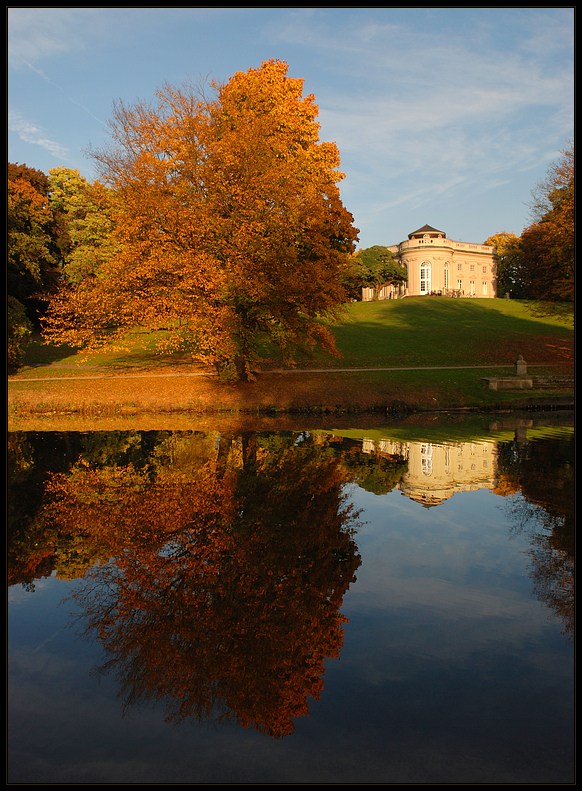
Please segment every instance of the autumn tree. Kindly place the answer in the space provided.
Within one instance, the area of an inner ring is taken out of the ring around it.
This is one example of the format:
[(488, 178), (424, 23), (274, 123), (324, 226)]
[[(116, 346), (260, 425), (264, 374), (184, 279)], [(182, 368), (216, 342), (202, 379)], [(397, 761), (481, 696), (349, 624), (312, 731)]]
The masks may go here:
[(136, 325), (154, 331), (163, 330), (166, 348), (191, 350), (194, 359), (215, 365), (221, 373), (248, 379), (257, 362), (262, 341), (272, 342), (290, 362), (298, 350), (321, 346), (334, 352), (333, 338), (323, 322), (346, 300), (341, 280), (358, 233), (339, 196), (339, 153), (334, 143), (319, 142), (318, 109), (313, 96), (302, 97), (303, 80), (287, 77), (287, 64), (270, 60), (259, 68), (237, 73), (222, 87), (212, 83), (213, 99), (192, 86), (162, 86), (152, 103), (115, 104), (111, 126), (112, 146), (93, 153), (103, 179), (116, 195), (115, 241), (120, 247), (119, 253), (99, 267), (94, 277), (71, 283), (54, 302), (47, 330), (51, 338), (92, 348), (122, 339)]
[(26, 165), (27, 164), (13, 163), (9, 162), (7, 168), (8, 182), (14, 182), (20, 180), (24, 181), (31, 185), (38, 193), (46, 197), (49, 193), (50, 189), (48, 178), (44, 172)]
[(519, 263), (523, 296), (530, 299), (553, 302), (572, 302), (574, 298), (574, 251), (575, 247), (574, 172), (574, 147), (571, 143), (562, 153), (562, 157), (550, 165), (546, 179), (532, 191), (531, 214), (534, 221), (521, 235), (519, 247)]
[(505, 230), (489, 237), (484, 243), (485, 245), (494, 246), (498, 257), (496, 276), (497, 284), (497, 294), (502, 295), (508, 293), (519, 297), (519, 285), (520, 281), (519, 266), (519, 237)]
[(49, 203), (49, 184), (47, 176), (43, 172), (27, 166), (8, 162), (7, 205), (7, 350), (7, 360), (9, 373), (18, 369), (35, 325), (47, 306), (40, 295), (51, 288), (51, 282), (58, 265), (58, 247), (56, 240), (54, 216)]
[(7, 293), (26, 307), (29, 320), (35, 320), (39, 309), (36, 298), (49, 287), (51, 275), (58, 263), (58, 251), (55, 243), (54, 216), (49, 203), (49, 184), (45, 174), (27, 166), (8, 163), (7, 215)]

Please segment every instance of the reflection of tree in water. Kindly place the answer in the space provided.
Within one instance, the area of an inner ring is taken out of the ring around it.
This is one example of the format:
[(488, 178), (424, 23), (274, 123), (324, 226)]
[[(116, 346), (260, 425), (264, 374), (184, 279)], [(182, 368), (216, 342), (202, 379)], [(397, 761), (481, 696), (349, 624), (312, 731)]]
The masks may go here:
[(46, 482), (50, 472), (67, 471), (78, 455), (78, 449), (73, 436), (66, 432), (9, 432), (7, 446), (7, 569), (8, 585), (21, 584), (27, 589), (33, 591), (37, 580), (51, 576), (56, 566), (58, 537), (53, 530), (47, 529), (44, 519), (43, 506)]
[[(127, 466), (150, 471), (156, 462), (156, 455), (168, 440), (170, 432), (10, 432), (8, 436), (7, 470), (8, 486), (7, 543), (8, 585), (21, 584), (30, 590), (34, 590), (36, 580), (56, 572), (57, 577), (69, 579), (83, 576), (92, 564), (112, 557), (114, 550), (99, 534), (92, 530), (84, 531), (75, 523), (63, 525), (58, 529), (46, 519), (45, 505), (47, 480), (60, 472), (73, 478), (87, 478), (88, 468), (92, 468), (94, 479), (114, 479), (110, 468)], [(128, 535), (127, 526), (122, 535)]]
[(521, 492), (522, 497), (512, 498), (511, 512), (517, 529), (530, 535), (531, 572), (535, 595), (546, 604), (562, 622), (564, 634), (572, 638), (574, 627), (575, 528), (574, 439), (569, 437), (558, 437), (541, 441), (531, 440), (521, 442), (503, 443), (499, 445), (498, 464), (500, 484), (508, 492)]
[(293, 731), (293, 718), (308, 713), (307, 696), (318, 698), (323, 686), (324, 659), (339, 655), (343, 637), (342, 600), (360, 562), (353, 536), (357, 519), (345, 502), (343, 490), (348, 474), (340, 455), (309, 437), (273, 435), (259, 444), (254, 433), (240, 437), (223, 437), (214, 458), (197, 468), (165, 467), (152, 476), (152, 468), (76, 466), (70, 474), (55, 477), (50, 491), (53, 501), (47, 512), (54, 525), (71, 525), (97, 536), (110, 547), (118, 546), (113, 562), (94, 567), (77, 594), (85, 630), (99, 639), (107, 656), (101, 671), (117, 674), (125, 707), (163, 700), (170, 720), (232, 720), (278, 738)]

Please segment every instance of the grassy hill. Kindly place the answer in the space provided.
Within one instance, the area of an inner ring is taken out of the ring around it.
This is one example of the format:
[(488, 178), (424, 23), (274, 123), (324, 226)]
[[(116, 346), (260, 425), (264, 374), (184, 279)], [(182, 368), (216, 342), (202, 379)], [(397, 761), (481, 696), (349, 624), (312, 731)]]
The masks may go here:
[[(281, 363), (272, 355), (255, 382), (223, 384), (211, 376), (193, 376), (194, 368), (185, 356), (155, 355), (150, 339), (136, 334), (132, 352), (94, 355), (86, 359), (69, 349), (32, 344), (23, 369), (9, 382), (9, 414), (52, 412), (107, 414), (119, 412), (196, 412), (201, 413), (269, 411), (273, 413), (382, 410), (402, 402), (416, 410), (519, 405), (531, 400), (532, 391), (488, 391), (481, 378), (485, 376), (507, 376), (520, 353), (529, 365), (548, 366), (537, 371), (572, 371), (574, 342), (573, 315), (564, 318), (536, 313), (528, 303), (498, 299), (413, 298), (402, 300), (350, 304), (341, 319), (332, 326), (341, 357), (335, 358), (320, 354), (302, 361), (301, 367), (312, 369), (310, 373), (295, 372), (275, 373)], [(544, 392), (542, 397), (564, 396), (564, 392)], [(394, 370), (350, 371), (359, 368), (386, 368)], [(488, 366), (476, 371), (472, 366)]]
[(345, 319), (333, 328), (337, 343), (342, 354), (341, 365), (350, 366), (418, 366), (512, 364), (520, 353), (528, 363), (555, 363), (571, 359), (573, 346), (573, 318), (571, 314), (566, 321), (550, 315), (537, 315), (528, 303), (498, 299), (409, 298), (410, 299), (352, 303), (346, 311)]

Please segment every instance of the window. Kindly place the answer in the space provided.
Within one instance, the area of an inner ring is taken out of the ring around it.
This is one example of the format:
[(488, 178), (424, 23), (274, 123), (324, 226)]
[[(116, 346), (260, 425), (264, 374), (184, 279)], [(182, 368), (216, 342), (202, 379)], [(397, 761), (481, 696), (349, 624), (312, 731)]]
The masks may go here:
[(483, 281), (482, 286), (482, 291), (483, 295), (487, 295), (488, 293), (488, 285), (487, 281)]
[(469, 291), (470, 295), (474, 295), (476, 293), (475, 290), (475, 282), (474, 280), (470, 280), (469, 287)]
[(427, 476), (432, 475), (433, 468), (432, 453), (432, 444), (422, 444), (420, 452), (421, 452), (421, 465), (422, 473)]
[(483, 266), (482, 270), (485, 275), (487, 272), (487, 266)]
[(458, 263), (457, 265), (457, 269), (458, 271), (462, 271), (463, 267), (463, 265), (462, 263)]
[(449, 265), (447, 261), (444, 266), (444, 288), (447, 289), (449, 288)]
[(431, 264), (428, 262), (423, 262), (420, 267), (420, 293), (423, 294), (429, 293), (431, 289)]

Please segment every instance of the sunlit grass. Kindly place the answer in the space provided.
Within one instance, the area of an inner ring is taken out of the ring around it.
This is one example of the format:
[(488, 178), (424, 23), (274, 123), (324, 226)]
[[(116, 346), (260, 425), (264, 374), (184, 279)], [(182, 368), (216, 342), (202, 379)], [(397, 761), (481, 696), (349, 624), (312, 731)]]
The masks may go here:
[[(537, 314), (534, 305), (523, 302), (499, 299), (466, 299), (412, 298), (377, 302), (353, 303), (346, 307), (342, 319), (331, 326), (340, 353), (339, 357), (318, 353), (298, 360), (298, 366), (339, 368), (370, 367), (416, 367), (420, 366), (512, 364), (520, 353), (527, 361), (551, 364), (563, 361), (573, 344), (573, 313), (567, 318)], [(127, 369), (166, 369), (176, 366), (192, 366), (191, 356), (186, 353), (160, 353), (157, 345), (162, 336), (137, 330), (127, 338), (126, 349), (87, 354), (65, 346), (55, 347), (47, 346), (37, 339), (29, 347), (21, 375), (25, 375), (27, 367), (51, 366), (53, 370), (78, 370), (98, 368)], [(262, 368), (283, 367), (274, 349), (270, 349), (263, 363)]]
[[(573, 323), (533, 313), (527, 304), (502, 300), (453, 300), (422, 298), (374, 303), (355, 303), (347, 307), (344, 317), (332, 327), (342, 357), (335, 358), (321, 354), (299, 361), (298, 368), (316, 369), (318, 373), (267, 373), (284, 367), (272, 350), (255, 382), (222, 384), (215, 376), (188, 376), (197, 370), (188, 354), (156, 354), (156, 337), (135, 331), (127, 351), (106, 352), (85, 356), (67, 347), (49, 347), (35, 340), (9, 392), (9, 407), (14, 413), (67, 412), (110, 414), (121, 411), (160, 413), (192, 410), (202, 412), (270, 410), (303, 413), (315, 410), (338, 412), (381, 409), (400, 401), (414, 409), (485, 408), (501, 404), (514, 405), (531, 397), (532, 391), (490, 391), (482, 378), (486, 376), (507, 376), (513, 374), (513, 364), (520, 353), (540, 373), (573, 371)], [(544, 392), (543, 397), (564, 396), (564, 391)], [(390, 369), (342, 373), (342, 369)], [(317, 369), (340, 369), (324, 373)]]
[(497, 299), (476, 299), (413, 298), (378, 302), (354, 303), (347, 309), (345, 318), (332, 328), (342, 357), (334, 365), (359, 366), (386, 366), (463, 365), (513, 362), (520, 352), (525, 358), (535, 352), (539, 354), (547, 344), (544, 362), (552, 362), (552, 343), (572, 339), (573, 319), (571, 314), (567, 323), (555, 317), (536, 315), (528, 303)]

